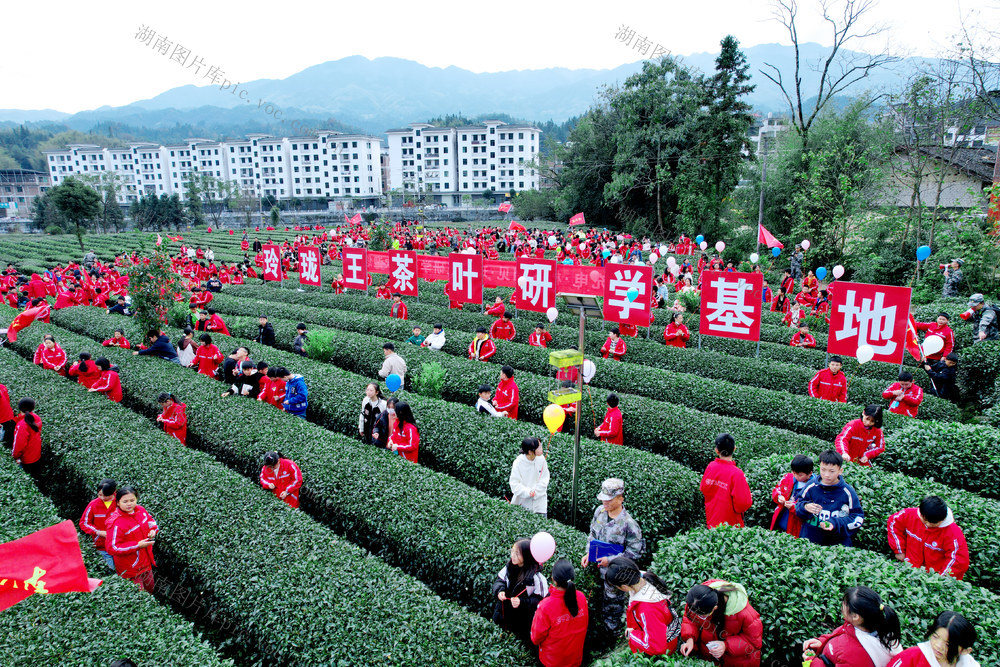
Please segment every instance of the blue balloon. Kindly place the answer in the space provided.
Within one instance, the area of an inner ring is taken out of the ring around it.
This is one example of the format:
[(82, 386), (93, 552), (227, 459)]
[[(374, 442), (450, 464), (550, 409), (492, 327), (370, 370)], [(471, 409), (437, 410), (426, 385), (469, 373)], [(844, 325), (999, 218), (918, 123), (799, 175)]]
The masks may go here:
[(821, 280), (825, 279), (828, 272), (825, 267), (820, 267), (816, 269), (815, 274), (818, 279)]
[(773, 257), (777, 258), (781, 253), (781, 248), (776, 247), (772, 249), (772, 253)]
[(705, 239), (706, 238), (702, 235), (697, 235), (695, 241), (697, 242), (695, 243), (701, 244)]
[(931, 249), (928, 245), (923, 245), (918, 248), (916, 252), (916, 257), (918, 261), (923, 261), (927, 259), (931, 254)]
[(611, 256), (611, 252), (609, 250), (605, 249), (602, 253), (602, 255), (604, 258), (608, 258)]
[(573, 260), (571, 259), (565, 259), (563, 262), (564, 265), (573, 265)]
[(402, 378), (397, 374), (390, 374), (386, 379), (386, 387), (390, 392), (394, 392), (398, 390), (402, 385)]

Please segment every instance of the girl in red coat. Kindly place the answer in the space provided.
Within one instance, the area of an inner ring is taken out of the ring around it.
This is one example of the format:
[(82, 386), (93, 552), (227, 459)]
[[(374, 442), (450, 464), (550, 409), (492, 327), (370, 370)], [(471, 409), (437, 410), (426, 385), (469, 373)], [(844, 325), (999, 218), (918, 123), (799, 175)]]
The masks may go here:
[(182, 445), (186, 445), (187, 418), (186, 417), (186, 404), (180, 403), (174, 394), (164, 392), (159, 395), (157, 400), (163, 411), (161, 415), (158, 415), (156, 421), (162, 424), (165, 433), (178, 439)]
[(299, 491), (302, 485), (302, 476), (300, 468), (291, 460), (280, 456), (277, 451), (266, 453), (263, 461), (263, 465), (260, 476), (260, 484), (266, 489), (272, 490), (274, 495), (293, 508), (299, 508)]
[(886, 667), (896, 654), (900, 653), (900, 621), (891, 606), (885, 604), (874, 590), (864, 586), (848, 587), (842, 603), (842, 613), (844, 624), (831, 633), (803, 643), (803, 660), (812, 660), (809, 667), (825, 667), (823, 656), (833, 661), (833, 665), (847, 667)]
[(122, 400), (122, 392), (120, 380), (117, 369), (113, 369), (109, 360), (103, 357), (97, 359), (93, 364), (99, 369), (100, 373), (99, 379), (92, 385), (89, 391), (103, 393), (111, 400), (120, 403)]
[(217, 346), (214, 345), (209, 334), (203, 334), (198, 338), (203, 344), (197, 348), (194, 362), (197, 366), (198, 373), (214, 378), (216, 370), (223, 360), (223, 356)]
[(629, 595), (628, 606), (626, 610), (627, 632), (629, 647), (633, 653), (641, 653), (652, 656), (672, 654), (676, 652), (681, 631), (681, 620), (678, 614), (672, 609), (667, 585), (654, 574), (640, 571), (635, 562), (623, 555), (612, 559), (605, 576), (606, 583)]
[(91, 355), (85, 351), (79, 354), (77, 362), (70, 366), (67, 373), (69, 377), (76, 378), (78, 383), (89, 389), (101, 378), (101, 371), (91, 359)]
[(94, 545), (99, 554), (111, 570), (115, 569), (113, 557), (106, 551), (107, 520), (114, 510), (115, 492), (118, 484), (112, 479), (105, 479), (100, 482), (97, 489), (97, 497), (87, 505), (78, 523), (81, 530), (94, 538)]
[(119, 329), (116, 329), (112, 337), (103, 341), (102, 345), (108, 347), (106, 346), (118, 347), (122, 349), (130, 349), (131, 347), (130, 343), (125, 336), (123, 330)]
[(19, 415), (17, 417), (14, 433), (12, 454), (15, 462), (20, 464), (22, 468), (29, 472), (36, 468), (41, 454), (41, 429), (42, 423), (40, 417), (34, 413), (35, 407), (35, 401), (31, 398), (22, 398), (18, 404)]
[(16, 424), (13, 411), (11, 407), (8, 390), (6, 386), (0, 383), (0, 429), (3, 433), (3, 442), (5, 449), (12, 449)]
[(587, 600), (584, 594), (575, 589), (575, 570), (568, 560), (560, 558), (552, 567), (552, 585), (549, 589), (549, 595), (539, 603), (531, 624), (531, 640), (539, 649), (539, 660), (544, 667), (578, 667), (582, 664), (584, 643), (589, 617)]
[(947, 611), (940, 614), (930, 628), (928, 635), (928, 640), (902, 652), (890, 662), (889, 667), (979, 667), (979, 663), (971, 656), (972, 648), (977, 638), (977, 630), (964, 616), (952, 611)]
[(863, 410), (862, 417), (847, 423), (835, 440), (836, 451), (841, 454), (845, 461), (854, 461), (863, 466), (871, 466), (871, 460), (881, 454), (885, 450), (882, 428), (882, 407), (877, 405), (869, 405)]
[(683, 323), (683, 314), (678, 312), (673, 314), (670, 322), (665, 329), (664, 334), (664, 341), (666, 345), (681, 348), (686, 348), (687, 341), (690, 339), (690, 333), (687, 327)]
[(57, 343), (52, 335), (46, 334), (43, 338), (43, 342), (37, 347), (33, 360), (36, 365), (40, 365), (46, 369), (53, 370), (61, 375), (66, 375), (66, 366), (67, 358), (66, 354)]
[(141, 591), (153, 592), (154, 584), (152, 569), (156, 564), (153, 554), (154, 538), (158, 530), (155, 520), (147, 510), (138, 504), (138, 492), (133, 486), (123, 486), (116, 491), (115, 496), (117, 508), (106, 520), (107, 534), (105, 541), (108, 553), (113, 557), (116, 571), (123, 578), (135, 582)]
[(410, 406), (405, 402), (398, 402), (395, 407), (396, 421), (389, 435), (387, 446), (391, 451), (396, 452), (412, 463), (418, 463), (419, 432), (414, 422), (414, 418)]
[(695, 655), (723, 667), (760, 667), (763, 628), (759, 615), (750, 604), (746, 591), (742, 585), (721, 580), (710, 580), (695, 586), (687, 594), (682, 626), (680, 651), (683, 656)]

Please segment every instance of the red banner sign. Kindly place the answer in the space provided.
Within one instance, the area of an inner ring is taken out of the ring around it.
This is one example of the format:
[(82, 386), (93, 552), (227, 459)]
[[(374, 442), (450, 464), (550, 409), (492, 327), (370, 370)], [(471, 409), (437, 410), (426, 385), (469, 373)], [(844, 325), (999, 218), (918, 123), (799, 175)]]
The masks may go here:
[(322, 284), (320, 272), (321, 260), (321, 256), (319, 248), (312, 246), (301, 246), (298, 252), (299, 274), (300, 284), (319, 286)]
[(517, 304), (520, 309), (537, 312), (545, 312), (548, 308), (556, 306), (556, 282), (557, 268), (555, 260), (533, 259), (521, 257), (516, 261), (516, 274)]
[(448, 257), (450, 272), (449, 284), (447, 291), (451, 299), (459, 303), (465, 303), (482, 304), (483, 283), (484, 283), (483, 259), (481, 255), (457, 253), (451, 253)]
[(558, 265), (556, 273), (556, 291), (560, 294), (579, 294), (595, 296), (604, 296), (605, 269), (601, 267)]
[(357, 248), (345, 248), (342, 253), (343, 257), (343, 266), (344, 284), (347, 289), (367, 290), (368, 282), (368, 276), (366, 250)]
[(827, 349), (830, 354), (857, 356), (858, 348), (867, 345), (874, 350), (874, 360), (897, 364), (903, 359), (911, 294), (911, 289), (907, 287), (846, 283), (837, 281), (833, 296)]
[(389, 252), (367, 251), (367, 266), (369, 273), (389, 274), (390, 270)]
[(754, 341), (759, 340), (760, 333), (763, 279), (762, 274), (712, 271), (706, 271), (702, 280), (700, 315), (700, 334)]
[(417, 255), (415, 251), (393, 250), (388, 252), (389, 266), (389, 275), (387, 284), (391, 292), (397, 292), (404, 296), (418, 296), (417, 275)]
[(485, 286), (489, 288), (498, 287), (516, 287), (516, 266), (515, 262), (486, 260), (484, 263), (484, 274)]
[(418, 275), (419, 279), (427, 281), (440, 281), (449, 279), (449, 261), (447, 257), (420, 254), (418, 257)]
[(262, 246), (263, 264), (263, 279), (271, 281), (282, 281), (281, 260), (279, 246), (272, 244)]
[(610, 264), (605, 267), (605, 276), (603, 316), (606, 321), (643, 326), (649, 326), (651, 318), (652, 268), (647, 266)]

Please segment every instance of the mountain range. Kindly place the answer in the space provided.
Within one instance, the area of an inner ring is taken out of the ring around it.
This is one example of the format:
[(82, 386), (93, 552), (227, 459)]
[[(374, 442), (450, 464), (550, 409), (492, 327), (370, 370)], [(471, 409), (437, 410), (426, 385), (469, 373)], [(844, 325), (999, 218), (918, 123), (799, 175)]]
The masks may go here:
[[(642, 69), (642, 60), (606, 70), (555, 68), (484, 73), (476, 73), (453, 66), (445, 68), (427, 67), (414, 61), (389, 57), (370, 59), (358, 55), (315, 65), (283, 79), (263, 79), (242, 83), (250, 98), (244, 100), (215, 86), (184, 85), (124, 106), (99, 108), (72, 114), (51, 110), (0, 110), (0, 125), (52, 122), (85, 132), (99, 125), (163, 130), (183, 126), (210, 138), (252, 131), (282, 132), (281, 126), (261, 110), (269, 103), (282, 110), (284, 118), (298, 120), (310, 128), (326, 127), (379, 134), (391, 128), (451, 113), (470, 117), (497, 112), (539, 123), (550, 119), (558, 123), (585, 112), (597, 99), (602, 87), (622, 83), (628, 76)], [(759, 72), (766, 62), (776, 65), (790, 78), (794, 62), (793, 48), (772, 43), (745, 48), (756, 88), (748, 100), (758, 112), (782, 112), (787, 108), (777, 87)], [(909, 74), (930, 61), (910, 57), (873, 73), (846, 93), (859, 95), (865, 88), (899, 90)], [(685, 64), (706, 73), (713, 72), (716, 54), (704, 52), (681, 57)], [(828, 53), (828, 48), (812, 43), (800, 46), (804, 63), (817, 63)], [(808, 67), (803, 73), (803, 90), (814, 92), (819, 75)]]

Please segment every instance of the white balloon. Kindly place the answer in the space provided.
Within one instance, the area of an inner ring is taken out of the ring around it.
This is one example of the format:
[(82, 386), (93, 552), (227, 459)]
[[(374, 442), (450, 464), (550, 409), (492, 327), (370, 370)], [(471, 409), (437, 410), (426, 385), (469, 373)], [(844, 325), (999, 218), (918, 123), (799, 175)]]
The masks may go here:
[(583, 232), (579, 232), (578, 234), (578, 238), (582, 240), (586, 239), (586, 234)]
[(643, 244), (643, 251), (648, 253), (651, 249), (651, 244), (647, 242)]
[(557, 245), (558, 241), (556, 237), (554, 235), (550, 235), (548, 239), (549, 245), (553, 247)]
[(558, 310), (554, 307), (549, 307), (546, 312), (546, 316), (550, 323), (555, 322), (558, 316)]
[(923, 351), (925, 355), (932, 355), (941, 351), (944, 346), (944, 342), (943, 338), (937, 335), (928, 335), (923, 342)]
[(522, 290), (525, 289), (528, 281), (528, 277), (526, 275), (522, 275), (522, 276), (518, 278), (517, 283), (518, 285)]
[(675, 277), (679, 275), (680, 270), (680, 266), (675, 264), (671, 268), (670, 266), (670, 271)]
[(668, 249), (666, 245), (663, 245), (659, 246), (659, 253), (662, 257), (664, 254), (665, 256), (668, 251)]
[(875, 354), (874, 348), (870, 345), (864, 345), (857, 348), (856, 357), (859, 364), (864, 364), (872, 360)]
[(614, 264), (618, 264), (622, 262), (621, 256), (619, 255), (613, 255), (610, 259), (610, 263)]
[(806, 240), (803, 240), (800, 244), (804, 251), (809, 249), (811, 245), (810, 241)]
[(832, 271), (834, 278), (839, 279), (844, 275), (845, 270), (843, 266), (838, 264), (834, 267)]
[(715, 247), (716, 251), (720, 253), (723, 252), (726, 246), (724, 242), (722, 241), (718, 241), (715, 245)]
[(701, 250), (705, 250), (708, 246), (707, 242), (703, 241), (699, 244), (699, 246)]
[(759, 254), (755, 253), (751, 253), (750, 257), (749, 258), (751, 262), (751, 263), (756, 264), (759, 260), (760, 259)]
[(671, 256), (667, 258), (666, 262), (669, 267), (673, 267), (676, 263), (676, 259), (672, 256)]
[(655, 264), (658, 261), (659, 257), (656, 253), (651, 253), (649, 256), (649, 260), (651, 264)]
[(596, 367), (593, 361), (585, 359), (582, 366), (584, 383), (590, 384), (591, 379), (592, 380), (596, 373)]

